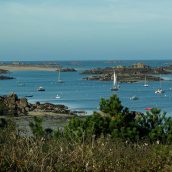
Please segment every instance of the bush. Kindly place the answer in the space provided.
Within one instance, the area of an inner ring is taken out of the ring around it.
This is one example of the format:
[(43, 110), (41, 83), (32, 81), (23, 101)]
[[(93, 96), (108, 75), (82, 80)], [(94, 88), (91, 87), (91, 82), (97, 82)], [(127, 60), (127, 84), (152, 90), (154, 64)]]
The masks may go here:
[(101, 98), (100, 103), (100, 110), (105, 113), (109, 113), (112, 117), (113, 116), (122, 112), (123, 108), (123, 105), (122, 107), (121, 102), (117, 96), (118, 95), (113, 95), (108, 99)]
[(118, 138), (124, 140), (136, 141), (145, 139), (151, 142), (155, 142), (170, 143), (172, 142), (172, 120), (170, 117), (166, 117), (166, 113), (161, 113), (161, 110), (154, 108), (149, 112), (148, 111), (144, 114), (134, 112), (130, 112), (128, 108), (124, 108), (121, 104), (119, 99), (115, 94), (108, 99), (100, 99), (100, 110), (104, 113), (95, 113), (91, 116), (86, 117), (85, 120), (79, 118), (75, 118), (70, 121), (68, 125), (64, 131), (73, 137), (78, 138), (84, 137), (89, 137), (93, 135), (97, 138), (102, 135), (106, 137), (108, 135), (115, 139)]

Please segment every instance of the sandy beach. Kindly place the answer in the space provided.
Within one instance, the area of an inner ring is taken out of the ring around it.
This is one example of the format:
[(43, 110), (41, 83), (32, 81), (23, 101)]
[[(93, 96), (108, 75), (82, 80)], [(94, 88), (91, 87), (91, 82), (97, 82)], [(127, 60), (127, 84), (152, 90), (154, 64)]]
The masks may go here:
[(0, 65), (0, 69), (2, 69), (10, 71), (56, 71), (58, 68), (58, 66), (44, 65), (19, 65), (21, 64), (17, 65), (12, 64), (8, 65)]

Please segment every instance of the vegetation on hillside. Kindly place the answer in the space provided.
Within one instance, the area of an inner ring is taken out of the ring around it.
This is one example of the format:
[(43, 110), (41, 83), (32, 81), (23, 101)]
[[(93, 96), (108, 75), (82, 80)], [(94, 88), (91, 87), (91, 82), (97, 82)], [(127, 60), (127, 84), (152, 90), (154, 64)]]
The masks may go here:
[(172, 167), (171, 163), (172, 159), (172, 119), (158, 109), (153, 109), (143, 114), (129, 111), (129, 109), (123, 107), (119, 99), (115, 94), (108, 99), (100, 99), (100, 113), (96, 112), (92, 115), (84, 118), (75, 117), (71, 120), (68, 123), (63, 130), (59, 129), (55, 131), (51, 129), (44, 129), (42, 126), (42, 120), (36, 116), (33, 122), (30, 123), (30, 127), (32, 131), (33, 136), (24, 136), (22, 132), (18, 130), (13, 122), (2, 119), (0, 121), (0, 171), (127, 171), (172, 171)]

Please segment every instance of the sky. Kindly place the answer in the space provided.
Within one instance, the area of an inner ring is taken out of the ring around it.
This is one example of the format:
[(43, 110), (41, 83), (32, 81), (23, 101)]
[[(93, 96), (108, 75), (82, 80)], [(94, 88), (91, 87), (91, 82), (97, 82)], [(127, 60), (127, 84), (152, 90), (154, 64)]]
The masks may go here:
[(0, 0), (0, 61), (13, 60), (13, 61), (22, 60), (92, 60), (114, 60), (118, 59), (122, 60), (129, 59), (137, 59), (141, 60), (148, 59), (172, 59), (172, 0)]

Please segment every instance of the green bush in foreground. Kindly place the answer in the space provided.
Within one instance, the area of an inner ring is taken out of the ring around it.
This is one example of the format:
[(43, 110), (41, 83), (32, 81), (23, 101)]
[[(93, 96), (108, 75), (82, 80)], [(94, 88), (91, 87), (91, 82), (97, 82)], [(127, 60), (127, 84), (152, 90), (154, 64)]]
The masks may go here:
[(88, 140), (93, 137), (96, 139), (102, 136), (105, 137), (109, 136), (113, 139), (119, 139), (127, 141), (137, 142), (141, 140), (146, 140), (153, 143), (158, 142), (169, 144), (172, 142), (172, 117), (166, 117), (166, 113), (162, 113), (160, 109), (153, 108), (151, 111), (147, 111), (145, 114), (133, 112), (130, 112), (128, 108), (124, 108), (121, 104), (119, 99), (115, 94), (108, 99), (100, 99), (100, 110), (103, 111), (99, 113), (95, 112), (92, 116), (87, 116), (83, 119), (84, 118), (75, 117), (71, 120), (68, 123), (64, 130), (58, 130), (53, 132), (49, 129), (44, 130), (42, 126), (42, 120), (36, 117), (34, 118), (34, 122), (30, 122), (30, 126), (33, 134), (37, 137), (52, 137), (59, 138), (63, 136), (69, 139), (74, 139), (80, 141), (84, 140)]
[(109, 135), (112, 138), (120, 138), (118, 139), (133, 141), (146, 140), (150, 142), (154, 142), (171, 143), (172, 141), (172, 121), (171, 117), (166, 117), (166, 113), (162, 113), (160, 109), (153, 108), (149, 113), (147, 110), (146, 114), (131, 112), (127, 108), (123, 108), (119, 99), (116, 95), (114, 95), (108, 99), (101, 99), (100, 104), (100, 109), (103, 113), (95, 113), (91, 116), (87, 116), (84, 120), (77, 117), (73, 118), (66, 127), (64, 132), (69, 134), (73, 136), (73, 138), (82, 138), (84, 134), (84, 138), (90, 137), (94, 135), (97, 138), (101, 136), (101, 135), (105, 136)]

